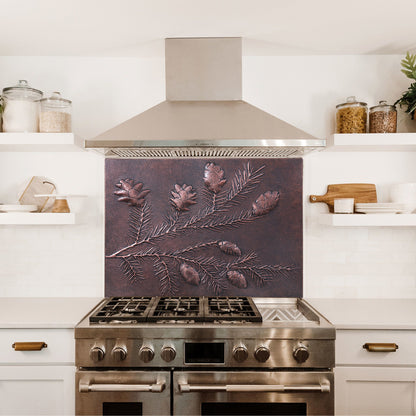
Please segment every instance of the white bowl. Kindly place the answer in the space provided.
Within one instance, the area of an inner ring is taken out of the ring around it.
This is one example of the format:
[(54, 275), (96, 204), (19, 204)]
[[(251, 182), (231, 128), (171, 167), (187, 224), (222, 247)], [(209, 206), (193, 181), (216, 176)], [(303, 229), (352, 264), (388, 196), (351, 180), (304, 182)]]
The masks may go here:
[(409, 203), (416, 202), (416, 183), (400, 183), (398, 184), (391, 185), (390, 190), (390, 198), (392, 202), (405, 203)]

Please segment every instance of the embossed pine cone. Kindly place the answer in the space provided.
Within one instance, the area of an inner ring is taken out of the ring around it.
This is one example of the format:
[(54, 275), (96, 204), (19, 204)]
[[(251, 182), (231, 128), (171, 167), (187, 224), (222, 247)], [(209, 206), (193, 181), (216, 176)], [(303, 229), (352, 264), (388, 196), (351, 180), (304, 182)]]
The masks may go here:
[(231, 284), (241, 289), (245, 289), (247, 287), (247, 283), (246, 279), (243, 274), (237, 271), (230, 271), (228, 272), (227, 273), (227, 277)]
[(189, 284), (197, 286), (199, 285), (200, 281), (199, 275), (197, 271), (191, 266), (183, 262), (180, 266), (180, 272), (185, 281)]
[(226, 181), (224, 177), (224, 172), (219, 165), (215, 165), (214, 163), (207, 163), (205, 167), (204, 174), (204, 182), (210, 191), (216, 193), (220, 192)]
[(172, 196), (174, 197), (170, 199), (173, 206), (179, 211), (185, 211), (189, 210), (188, 206), (195, 204), (195, 200), (196, 194), (192, 192), (192, 186), (184, 184), (181, 186), (175, 183), (175, 191), (171, 191)]
[(239, 247), (234, 243), (227, 241), (220, 241), (218, 244), (219, 247), (221, 251), (227, 254), (232, 255), (240, 256), (241, 255), (241, 251)]
[(280, 198), (280, 195), (278, 191), (268, 191), (265, 193), (260, 195), (252, 205), (252, 211), (254, 215), (259, 216), (264, 215), (270, 212), (274, 208), (275, 208)]
[(143, 183), (138, 183), (134, 185), (134, 181), (131, 179), (126, 179), (124, 180), (120, 180), (120, 183), (115, 185), (121, 190), (113, 192), (114, 194), (119, 196), (118, 201), (122, 202), (126, 202), (129, 204), (127, 205), (142, 207), (145, 201), (145, 197), (151, 190), (142, 190), (143, 186)]

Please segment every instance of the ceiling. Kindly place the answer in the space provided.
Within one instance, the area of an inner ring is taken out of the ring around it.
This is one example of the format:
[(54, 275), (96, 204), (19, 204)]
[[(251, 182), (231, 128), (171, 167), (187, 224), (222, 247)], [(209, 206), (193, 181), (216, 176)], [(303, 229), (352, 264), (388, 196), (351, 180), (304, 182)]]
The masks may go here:
[(63, 55), (86, 56), (163, 56), (163, 39), (167, 37), (218, 37), (241, 36), (244, 40), (244, 55), (398, 54), (416, 51), (416, 0), (200, 0), (0, 0), (1, 31), (0, 44), (0, 55)]

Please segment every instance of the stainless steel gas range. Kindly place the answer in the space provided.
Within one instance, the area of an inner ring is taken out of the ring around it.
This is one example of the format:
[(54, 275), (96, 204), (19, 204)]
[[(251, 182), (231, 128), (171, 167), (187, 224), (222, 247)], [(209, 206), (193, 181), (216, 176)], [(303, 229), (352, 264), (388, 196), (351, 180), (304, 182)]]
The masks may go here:
[(231, 297), (185, 297), (125, 297), (104, 299), (75, 329), (76, 347), (76, 414), (81, 415), (217, 415), (329, 415), (334, 413), (334, 395), (333, 370), (335, 359), (335, 328), (304, 300), (298, 299)]

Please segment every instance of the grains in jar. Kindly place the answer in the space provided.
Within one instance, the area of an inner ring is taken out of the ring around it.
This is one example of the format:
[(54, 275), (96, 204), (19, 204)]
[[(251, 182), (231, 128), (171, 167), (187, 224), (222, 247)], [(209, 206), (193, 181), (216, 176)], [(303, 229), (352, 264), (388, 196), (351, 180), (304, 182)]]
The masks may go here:
[(55, 133), (71, 132), (71, 101), (66, 99), (62, 99), (59, 92), (54, 92), (51, 96), (40, 100), (41, 106), (39, 121), (39, 128), (40, 132)]
[(379, 101), (379, 105), (370, 108), (369, 117), (370, 133), (395, 133), (397, 129), (397, 112), (395, 106), (391, 105), (388, 105), (386, 101)]
[(347, 102), (336, 106), (337, 110), (336, 115), (336, 133), (366, 133), (367, 121), (367, 104), (363, 102), (357, 102), (354, 96), (347, 97)]

